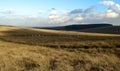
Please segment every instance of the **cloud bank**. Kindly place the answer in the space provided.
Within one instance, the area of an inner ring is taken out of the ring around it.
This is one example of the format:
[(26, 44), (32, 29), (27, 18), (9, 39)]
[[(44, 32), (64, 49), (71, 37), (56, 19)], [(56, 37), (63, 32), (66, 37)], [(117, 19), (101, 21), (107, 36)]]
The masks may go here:
[[(52, 8), (47, 17), (48, 18), (44, 18), (38, 15), (23, 16), (21, 15), (12, 15), (8, 17), (4, 16), (0, 17), (0, 24), (5, 25), (3, 24), (7, 25), (24, 26), (32, 27), (36, 27), (40, 26), (40, 27), (57, 26), (61, 26), (75, 24), (89, 24), (93, 23), (91, 24), (98, 23), (109, 23), (115, 25), (120, 25), (120, 5), (114, 2), (114, 1), (109, 0), (105, 0), (100, 2), (99, 1), (99, 5), (103, 5), (105, 8), (107, 5), (108, 9), (105, 11), (101, 12), (97, 11), (98, 9), (94, 7), (92, 7), (85, 9), (75, 9), (70, 11), (64, 10), (58, 10), (54, 8)], [(12, 14), (16, 12), (12, 9), (0, 9), (0, 14)], [(46, 11), (40, 10), (39, 9), (38, 14), (41, 14), (45, 12)]]

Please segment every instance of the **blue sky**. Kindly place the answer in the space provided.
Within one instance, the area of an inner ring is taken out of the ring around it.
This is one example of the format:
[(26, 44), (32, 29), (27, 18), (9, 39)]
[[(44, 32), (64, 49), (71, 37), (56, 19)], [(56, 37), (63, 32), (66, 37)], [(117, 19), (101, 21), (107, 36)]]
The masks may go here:
[[(0, 25), (12, 25), (29, 26), (51, 26), (75, 24), (86, 23), (90, 23), (88, 22), (95, 23), (105, 23), (103, 22), (108, 23), (110, 22), (108, 21), (112, 19), (113, 21), (109, 21), (114, 24), (115, 22), (115, 25), (119, 25), (119, 23), (115, 21), (120, 18), (119, 16), (120, 14), (120, 1), (118, 0), (0, 0)], [(96, 17), (92, 19), (88, 18), (91, 17), (91, 16)], [(102, 22), (101, 18), (105, 18), (107, 20), (103, 20)], [(108, 17), (104, 17), (107, 15)], [(108, 16), (110, 15), (112, 15), (112, 16)], [(98, 19), (95, 18), (97, 17)], [(94, 22), (91, 21), (96, 21)], [(30, 21), (31, 20), (33, 21)]]
[(63, 10), (71, 10), (79, 8), (85, 9), (91, 6), (93, 6), (97, 4), (100, 0), (92, 0), (92, 2), (89, 0), (0, 0), (0, 8), (5, 9), (16, 9), (14, 10), (20, 13), (26, 14), (30, 14), (31, 12), (35, 14), (35, 12), (37, 12), (39, 10), (44, 10), (49, 12), (51, 9), (52, 8)]

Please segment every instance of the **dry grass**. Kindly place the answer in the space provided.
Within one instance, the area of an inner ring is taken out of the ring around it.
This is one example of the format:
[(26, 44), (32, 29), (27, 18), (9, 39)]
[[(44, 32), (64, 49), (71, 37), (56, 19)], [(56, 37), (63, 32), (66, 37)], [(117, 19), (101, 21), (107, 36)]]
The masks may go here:
[(0, 41), (0, 71), (119, 71), (120, 69), (120, 50), (119, 48), (113, 49), (101, 49), (103, 48), (95, 49), (96, 48), (90, 49), (80, 49), (75, 51), (75, 50), (71, 52), (72, 51), (67, 51), (59, 49), (53, 49), (39, 46), (35, 46), (23, 45), (12, 43)]
[[(75, 34), (73, 35), (62, 34), (48, 33), (41, 31), (34, 31), (23, 29), (18, 28), (16, 29), (7, 30), (8, 28), (5, 31), (5, 28), (3, 32), (1, 29), (0, 34), (0, 71), (120, 71), (120, 50), (119, 45), (120, 45), (119, 41), (120, 37), (116, 36), (108, 36), (110, 37), (103, 36), (105, 37), (99, 36), (90, 36), (76, 35), (75, 37)], [(30, 36), (34, 34), (37, 35), (37, 36)], [(50, 47), (56, 47), (54, 48), (48, 48)], [(39, 34), (42, 36), (38, 36)], [(44, 46), (49, 46), (47, 47)], [(60, 48), (57, 47), (62, 47)]]
[[(86, 48), (95, 47), (101, 47), (105, 48), (106, 46), (109, 47), (119, 47), (120, 45), (120, 35), (116, 35), (114, 36), (111, 34), (103, 36), (104, 35), (103, 34), (98, 34), (98, 35), (90, 33), (88, 36), (88, 33), (84, 34), (80, 32), (70, 32), (62, 31), (64, 32), (60, 31), (46, 30), (39, 29), (41, 30), (37, 29), (36, 31), (36, 29), (32, 29), (28, 28), (29, 29), (23, 28), (19, 28), (17, 29), (13, 27), (12, 26), (10, 30), (2, 31), (1, 29), (0, 35), (1, 33), (0, 39), (4, 41), (18, 43), (24, 44), (35, 45), (44, 46), (58, 48), (58, 47), (63, 48), (78, 48), (82, 47)], [(101, 36), (99, 35), (103, 35)], [(91, 34), (93, 35), (90, 35)]]

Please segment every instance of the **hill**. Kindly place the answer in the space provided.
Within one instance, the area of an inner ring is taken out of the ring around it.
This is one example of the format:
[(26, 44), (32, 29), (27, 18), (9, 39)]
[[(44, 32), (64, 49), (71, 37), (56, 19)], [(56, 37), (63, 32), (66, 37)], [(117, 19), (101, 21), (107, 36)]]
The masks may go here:
[(68, 31), (48, 30), (42, 29), (26, 28), (12, 27), (4, 26), (0, 26), (0, 71), (119, 71), (120, 69), (120, 35), (110, 34), (104, 34), (90, 33), (80, 32)]
[(109, 27), (104, 27), (96, 28), (92, 28), (80, 30), (78, 31), (85, 32), (98, 33), (107, 33), (116, 34), (120, 34), (120, 26), (107, 26)]
[[(43, 46), (41, 45), (47, 46), (62, 47), (62, 46), (67, 47), (71, 46), (72, 47), (77, 47), (81, 45), (82, 47), (82, 43), (87, 43), (89, 42), (87, 41), (91, 41), (88, 43), (92, 43), (93, 45), (93, 46), (100, 43), (97, 43), (98, 40), (98, 42), (101, 41), (108, 42), (108, 40), (114, 41), (116, 40), (118, 42), (117, 40), (119, 40), (120, 35), (109, 34), (105, 34), (91, 33), (79, 32), (69, 31), (65, 31), (49, 30), (41, 29), (25, 28), (9, 27), (1, 27), (1, 30), (2, 28), (0, 35), (2, 36), (0, 37), (1, 39), (2, 40), (10, 42), (19, 43), (33, 45), (39, 45)], [(87, 44), (89, 45), (86, 44), (85, 47), (87, 46), (88, 47), (91, 45)], [(76, 46), (73, 44), (77, 44)], [(114, 47), (114, 44), (110, 44), (113, 45)], [(93, 42), (96, 41), (96, 43)], [(71, 45), (69, 44), (72, 43)], [(15, 38), (17, 39), (14, 39)], [(83, 46), (84, 48), (84, 45)], [(116, 48), (116, 45), (115, 46)]]
[[(82, 25), (84, 24), (80, 25), (70, 25), (57, 27), (43, 27), (46, 29), (50, 29), (63, 30), (75, 31), (83, 29), (96, 28), (103, 27), (114, 26), (110, 24), (88, 24)], [(37, 27), (36, 26), (36, 28), (37, 28)]]
[(49, 29), (60, 30), (73, 31), (77, 31), (86, 32), (95, 33), (99, 33), (112, 34), (120, 34), (120, 26), (114, 26), (110, 24), (88, 24), (84, 25), (70, 25), (66, 26), (54, 27), (45, 27), (42, 29)]

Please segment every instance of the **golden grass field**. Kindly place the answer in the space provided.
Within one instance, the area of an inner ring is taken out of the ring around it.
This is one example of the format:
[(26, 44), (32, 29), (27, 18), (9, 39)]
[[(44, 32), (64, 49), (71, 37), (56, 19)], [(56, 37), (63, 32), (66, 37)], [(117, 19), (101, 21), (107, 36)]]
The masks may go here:
[(89, 33), (81, 32), (65, 31), (47, 30), (39, 29), (27, 28), (9, 27), (5, 26), (1, 26), (0, 29), (0, 71), (120, 71), (120, 35), (108, 34)]

